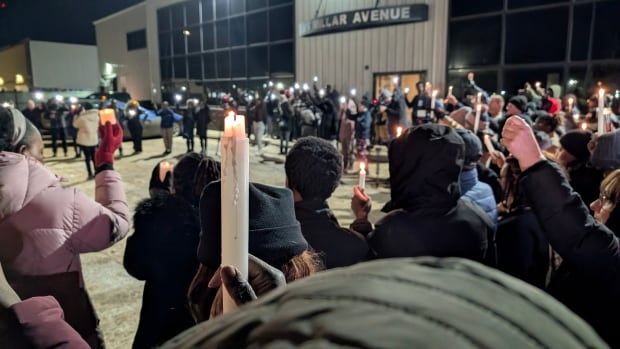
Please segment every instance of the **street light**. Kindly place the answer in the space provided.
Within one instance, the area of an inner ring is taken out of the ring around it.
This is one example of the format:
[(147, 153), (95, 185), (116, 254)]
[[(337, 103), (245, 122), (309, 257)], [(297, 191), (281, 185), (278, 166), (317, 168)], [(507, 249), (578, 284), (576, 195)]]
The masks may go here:
[(18, 85), (24, 84), (24, 79), (23, 75), (19, 74), (16, 74), (15, 79), (15, 84)]
[(43, 92), (38, 91), (34, 93), (34, 97), (36, 101), (42, 101), (44, 99), (44, 95)]

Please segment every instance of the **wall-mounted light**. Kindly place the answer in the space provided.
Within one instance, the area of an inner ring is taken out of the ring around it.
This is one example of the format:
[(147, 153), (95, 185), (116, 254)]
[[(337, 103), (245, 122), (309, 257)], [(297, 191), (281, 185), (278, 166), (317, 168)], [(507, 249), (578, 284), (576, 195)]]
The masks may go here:
[(23, 75), (19, 74), (16, 74), (15, 79), (15, 83), (18, 85), (24, 84), (24, 79)]
[(44, 99), (44, 95), (43, 92), (38, 91), (34, 93), (34, 97), (36, 101), (42, 101)]
[(187, 37), (191, 35), (191, 34), (190, 30), (186, 29), (185, 28), (182, 32), (183, 35)]
[(174, 98), (176, 102), (180, 102), (182, 99), (182, 95), (178, 94), (176, 94), (175, 93)]
[(187, 89), (187, 87), (185, 86), (181, 86), (181, 89), (184, 93)]

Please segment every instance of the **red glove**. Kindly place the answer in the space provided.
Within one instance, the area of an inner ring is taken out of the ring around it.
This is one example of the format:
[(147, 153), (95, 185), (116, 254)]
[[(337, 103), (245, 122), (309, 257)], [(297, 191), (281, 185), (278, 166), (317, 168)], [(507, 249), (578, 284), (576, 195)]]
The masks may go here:
[(117, 123), (113, 125), (109, 122), (105, 122), (107, 124), (99, 126), (99, 131), (100, 143), (95, 155), (95, 163), (97, 167), (106, 164), (113, 165), (114, 161), (114, 155), (122, 143), (123, 133), (121, 126)]

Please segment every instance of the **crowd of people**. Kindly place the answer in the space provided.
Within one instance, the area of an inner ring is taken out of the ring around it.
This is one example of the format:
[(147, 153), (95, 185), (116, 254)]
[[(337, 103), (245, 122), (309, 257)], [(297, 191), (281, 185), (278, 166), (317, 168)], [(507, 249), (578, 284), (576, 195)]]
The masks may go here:
[[(329, 285), (324, 271), (379, 259), (410, 257), (463, 258), (509, 275), (545, 292), (585, 320), (611, 347), (620, 347), (620, 336), (614, 325), (620, 306), (620, 207), (620, 133), (616, 117), (618, 104), (595, 94), (586, 104), (573, 95), (563, 95), (557, 86), (526, 85), (506, 102), (502, 95), (484, 92), (470, 73), (460, 96), (437, 97), (430, 83), (420, 82), (413, 100), (401, 89), (383, 90), (378, 98), (339, 95), (331, 86), (296, 89), (267, 89), (264, 97), (258, 93), (242, 94), (247, 103), (248, 133), (254, 133), (257, 152), (263, 152), (263, 135), (279, 136), (286, 180), (283, 188), (250, 182), (249, 198), (250, 274), (246, 281), (233, 266), (221, 266), (220, 162), (206, 155), (206, 128), (209, 122), (208, 108), (190, 100), (181, 121), (188, 151), (173, 168), (163, 161), (154, 167), (149, 184), (149, 196), (139, 203), (133, 215), (133, 234), (128, 238), (123, 265), (130, 275), (145, 282), (135, 348), (158, 347), (190, 328), (181, 338), (206, 335), (206, 327), (222, 314), (222, 288), (226, 288), (241, 305), (297, 280), (308, 278), (308, 285)], [(74, 188), (64, 188), (43, 162), (43, 141), (27, 112), (0, 107), (0, 264), (7, 279), (0, 278), (0, 304), (16, 322), (0, 338), (37, 347), (104, 347), (104, 341), (81, 274), (80, 253), (104, 250), (130, 233), (130, 214), (119, 173), (114, 170), (114, 154), (122, 144), (123, 132), (119, 122), (102, 122), (89, 104), (72, 121), (77, 141), (96, 183), (94, 200)], [(342, 226), (327, 203), (345, 174), (368, 159), (368, 148), (381, 143), (388, 147), (390, 201), (383, 207), (384, 217), (371, 223), (372, 199), (363, 187), (354, 187), (350, 206), (355, 219), (349, 227)], [(171, 107), (165, 102), (158, 114), (162, 116), (162, 129), (171, 129), (175, 119)], [(381, 331), (361, 320), (355, 324), (361, 338), (366, 330)], [(163, 131), (166, 155), (172, 151), (172, 131)], [(194, 152), (194, 129), (198, 128), (202, 153)], [(224, 110), (237, 108), (232, 99), (225, 101)], [(236, 343), (222, 334), (219, 345)], [(520, 290), (504, 297), (525, 298)], [(303, 319), (324, 316), (319, 309)], [(141, 144), (134, 138), (134, 151), (141, 151)], [(417, 298), (416, 292), (398, 296)], [(126, 114), (137, 105), (128, 103)], [(289, 147), (290, 136), (297, 141)]]

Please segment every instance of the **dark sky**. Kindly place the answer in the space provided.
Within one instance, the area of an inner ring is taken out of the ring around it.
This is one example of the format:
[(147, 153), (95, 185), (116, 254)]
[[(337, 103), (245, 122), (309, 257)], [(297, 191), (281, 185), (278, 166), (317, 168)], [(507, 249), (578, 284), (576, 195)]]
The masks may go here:
[(26, 38), (37, 40), (84, 44), (95, 44), (95, 35), (93, 21), (143, 1), (144, 0), (0, 0), (9, 6), (5, 9), (0, 9), (0, 47), (16, 43)]

